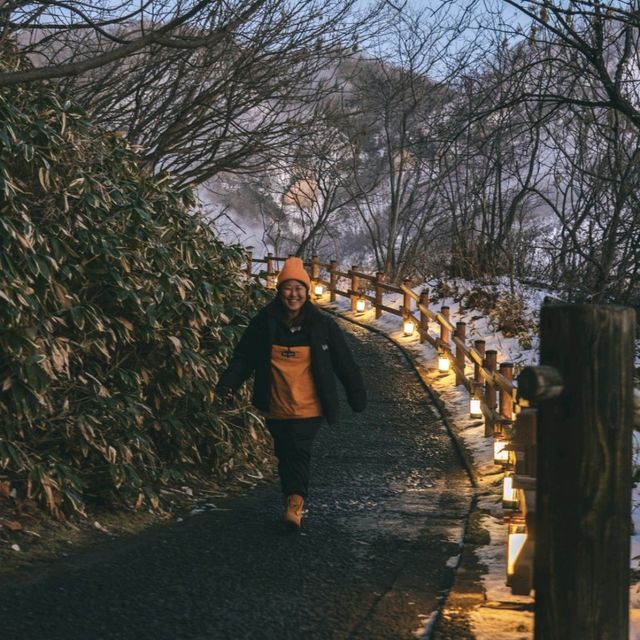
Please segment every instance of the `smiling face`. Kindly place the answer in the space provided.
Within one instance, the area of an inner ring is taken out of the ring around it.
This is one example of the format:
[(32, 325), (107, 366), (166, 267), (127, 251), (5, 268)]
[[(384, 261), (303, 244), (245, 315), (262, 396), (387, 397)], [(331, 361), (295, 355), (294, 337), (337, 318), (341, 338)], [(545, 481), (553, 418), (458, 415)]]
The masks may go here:
[(306, 287), (300, 282), (296, 280), (287, 280), (279, 286), (279, 297), (288, 314), (289, 318), (293, 318), (297, 316), (307, 299), (308, 293)]

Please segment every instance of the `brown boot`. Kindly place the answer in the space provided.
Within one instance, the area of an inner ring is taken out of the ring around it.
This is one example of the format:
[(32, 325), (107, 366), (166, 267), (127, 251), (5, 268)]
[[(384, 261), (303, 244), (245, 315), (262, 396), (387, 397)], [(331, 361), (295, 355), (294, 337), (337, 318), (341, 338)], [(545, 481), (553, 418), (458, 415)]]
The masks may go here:
[(287, 497), (286, 506), (283, 518), (285, 523), (292, 529), (296, 530), (300, 529), (304, 503), (304, 499), (299, 495), (293, 494)]

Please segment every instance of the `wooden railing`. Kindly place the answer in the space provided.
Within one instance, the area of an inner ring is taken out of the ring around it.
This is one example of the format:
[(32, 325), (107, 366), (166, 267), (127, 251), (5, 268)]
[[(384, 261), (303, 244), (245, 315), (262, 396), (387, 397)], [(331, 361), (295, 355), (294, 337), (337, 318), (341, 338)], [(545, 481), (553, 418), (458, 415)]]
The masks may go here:
[[(498, 363), (496, 350), (486, 350), (484, 340), (467, 343), (465, 322), (451, 323), (449, 307), (430, 308), (428, 289), (416, 294), (405, 280), (401, 286), (386, 285), (382, 273), (365, 274), (355, 265), (348, 271), (339, 270), (335, 261), (321, 263), (315, 255), (307, 264), (314, 284), (326, 285), (331, 302), (338, 296), (348, 297), (355, 312), (361, 299), (370, 302), (378, 319), (384, 312), (412, 321), (421, 341), (427, 341), (449, 362), (458, 385), (464, 385), (472, 399), (480, 400), (481, 414), (471, 412), (472, 417), (484, 417), (484, 436), (493, 438), (495, 463), (504, 466), (503, 505), (507, 528), (507, 584), (515, 595), (529, 595), (536, 573), (536, 640), (558, 637), (577, 640), (628, 636), (628, 554), (630, 507), (632, 391), (634, 313), (629, 309), (583, 305), (543, 305), (541, 329), (541, 361), (557, 366), (525, 368), (515, 383), (513, 363)], [(265, 278), (268, 286), (275, 286), (276, 265), (285, 259), (269, 255), (262, 259), (249, 259), (248, 272)], [(398, 308), (383, 304), (385, 291), (403, 296)], [(252, 263), (267, 266), (259, 275), (253, 273)], [(608, 602), (606, 609), (591, 607), (588, 602)], [(607, 557), (612, 552), (618, 564), (609, 568)], [(614, 509), (616, 525), (605, 524)], [(603, 544), (597, 544), (599, 526), (603, 533)], [(616, 613), (598, 618), (600, 611), (610, 610)], [(587, 594), (581, 599), (570, 600), (578, 592)], [(604, 415), (615, 428), (608, 430)], [(436, 325), (435, 334), (430, 331), (430, 323)], [(594, 630), (587, 636), (581, 634), (587, 629)], [(541, 409), (541, 419), (538, 425), (538, 405)], [(562, 626), (563, 634), (553, 632)], [(571, 381), (565, 386), (563, 376)]]

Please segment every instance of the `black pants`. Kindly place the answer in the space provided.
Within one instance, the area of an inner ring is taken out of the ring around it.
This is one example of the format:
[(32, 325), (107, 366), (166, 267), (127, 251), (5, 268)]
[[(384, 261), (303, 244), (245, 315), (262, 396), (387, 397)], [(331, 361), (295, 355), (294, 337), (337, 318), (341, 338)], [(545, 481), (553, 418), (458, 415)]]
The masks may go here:
[(306, 498), (309, 484), (311, 452), (313, 441), (321, 425), (323, 418), (318, 418), (266, 420), (266, 425), (274, 440), (274, 451), (278, 461), (278, 469), (283, 494), (287, 496), (296, 494)]

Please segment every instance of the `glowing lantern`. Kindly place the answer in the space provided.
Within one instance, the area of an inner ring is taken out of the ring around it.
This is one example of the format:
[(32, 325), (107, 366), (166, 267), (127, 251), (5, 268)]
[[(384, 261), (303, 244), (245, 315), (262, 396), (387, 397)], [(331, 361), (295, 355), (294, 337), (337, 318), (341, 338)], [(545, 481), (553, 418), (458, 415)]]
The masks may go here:
[(529, 595), (533, 586), (533, 561), (535, 542), (522, 518), (514, 518), (508, 523), (507, 548), (507, 559), (506, 584), (511, 588), (511, 592), (515, 595)]
[(415, 323), (412, 318), (408, 318), (403, 321), (403, 330), (404, 336), (412, 336), (414, 332), (415, 328)]
[(508, 509), (518, 509), (518, 490), (513, 488), (513, 475), (505, 475), (503, 482), (503, 491), (502, 500), (503, 508)]
[(509, 442), (503, 437), (498, 436), (494, 436), (494, 464), (508, 464), (510, 460), (510, 451), (508, 448)]
[(323, 285), (318, 283), (314, 287), (314, 294), (316, 297), (320, 297), (323, 295), (324, 291), (324, 287)]
[(448, 373), (450, 368), (450, 361), (448, 357), (445, 353), (440, 353), (438, 359), (438, 371), (441, 373)]
[(470, 418), (481, 418), (483, 417), (480, 398), (474, 397), (470, 397)]
[(356, 301), (356, 311), (359, 313), (363, 313), (365, 310), (366, 301), (364, 297), (359, 297)]
[(526, 525), (522, 523), (510, 523), (508, 527), (507, 554), (507, 582), (516, 573), (516, 565), (527, 539)]

